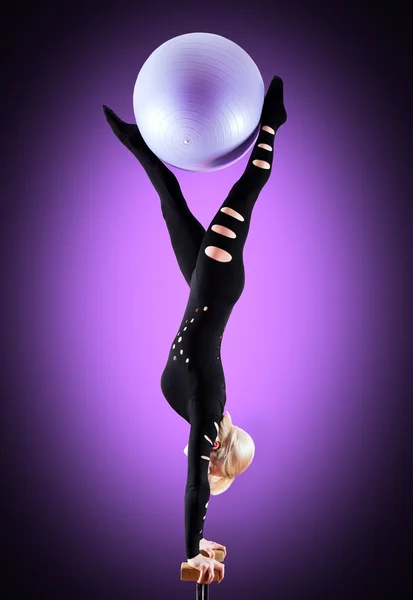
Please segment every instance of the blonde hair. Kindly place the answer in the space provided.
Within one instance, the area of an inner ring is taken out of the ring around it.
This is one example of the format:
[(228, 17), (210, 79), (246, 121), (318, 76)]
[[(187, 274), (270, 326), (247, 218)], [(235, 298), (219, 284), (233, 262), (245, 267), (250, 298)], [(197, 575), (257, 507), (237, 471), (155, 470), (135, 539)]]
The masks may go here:
[(219, 465), (224, 477), (218, 477), (210, 476), (210, 491), (211, 495), (219, 495), (228, 489), (236, 477), (247, 469), (253, 460), (255, 452), (255, 445), (250, 435), (245, 431), (232, 423), (231, 415), (227, 412), (223, 416), (219, 426), (218, 439), (221, 443), (220, 447), (215, 453), (214, 463)]

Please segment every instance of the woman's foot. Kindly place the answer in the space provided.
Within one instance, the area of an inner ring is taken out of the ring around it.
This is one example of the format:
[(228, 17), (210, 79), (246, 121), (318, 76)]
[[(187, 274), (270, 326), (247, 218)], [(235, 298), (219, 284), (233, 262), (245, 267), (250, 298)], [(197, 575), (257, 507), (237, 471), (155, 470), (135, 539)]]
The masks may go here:
[(261, 124), (264, 125), (270, 126), (276, 130), (287, 120), (287, 114), (284, 106), (283, 95), (283, 82), (280, 77), (274, 76), (266, 94), (263, 106), (261, 118)]
[(153, 159), (154, 155), (144, 140), (136, 124), (129, 124), (120, 119), (113, 110), (104, 105), (102, 106), (107, 120), (113, 131), (118, 138), (139, 160), (146, 159)]

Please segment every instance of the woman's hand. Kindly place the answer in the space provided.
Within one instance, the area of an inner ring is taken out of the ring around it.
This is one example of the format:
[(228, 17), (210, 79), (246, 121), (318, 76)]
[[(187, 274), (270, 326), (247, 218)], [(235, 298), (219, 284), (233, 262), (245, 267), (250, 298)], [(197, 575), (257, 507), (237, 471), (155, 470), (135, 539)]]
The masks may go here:
[(197, 581), (198, 585), (204, 583), (209, 584), (213, 581), (215, 575), (214, 570), (218, 571), (219, 575), (218, 582), (219, 583), (223, 580), (225, 568), (223, 564), (219, 562), (214, 559), (205, 557), (201, 554), (199, 554), (193, 558), (187, 560), (188, 564), (192, 567), (200, 570), (200, 575)]
[(203, 538), (202, 538), (199, 545), (199, 549), (207, 552), (210, 558), (215, 558), (215, 554), (214, 550), (222, 550), (224, 553), (224, 559), (226, 555), (226, 547), (222, 545), (212, 541), (207, 540)]

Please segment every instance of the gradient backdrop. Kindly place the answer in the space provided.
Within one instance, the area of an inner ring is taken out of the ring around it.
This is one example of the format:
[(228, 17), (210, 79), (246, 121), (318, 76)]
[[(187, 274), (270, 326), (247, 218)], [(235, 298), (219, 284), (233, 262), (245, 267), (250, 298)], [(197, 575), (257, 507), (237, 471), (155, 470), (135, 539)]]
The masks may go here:
[[(172, 411), (160, 392), (160, 376), (189, 294), (174, 257), (156, 193), (139, 163), (115, 138), (105, 120), (101, 104), (109, 105), (124, 119), (133, 122), (132, 91), (139, 68), (153, 50), (169, 38), (196, 30), (220, 34), (242, 46), (257, 63), (267, 88), (275, 73), (284, 79), (288, 121), (276, 135), (273, 172), (256, 205), (245, 250), (246, 286), (226, 329), (221, 350), (227, 385), (227, 411), (256, 441), (256, 457), (250, 469), (222, 496), (210, 498), (205, 536), (228, 546), (224, 584), (210, 586), (213, 599), (275, 598), (294, 599), (406, 598), (401, 582), (408, 577), (404, 545), (408, 514), (406, 421), (402, 401), (408, 392), (406, 357), (409, 341), (406, 317), (409, 244), (402, 153), (408, 134), (402, 126), (410, 107), (403, 86), (407, 74), (401, 61), (405, 40), (396, 17), (377, 4), (366, 15), (347, 3), (337, 7), (251, 3), (235, 8), (224, 2), (159, 4), (117, 2), (112, 6), (83, 4), (11, 14), (3, 23), (4, 83), (7, 170), (1, 258), (5, 265), (4, 398), (6, 434), (2, 439), (6, 475), (3, 488), (6, 524), (4, 574), (5, 600), (25, 599), (84, 600), (181, 599), (195, 597), (195, 584), (179, 582), (179, 567), (184, 558), (184, 494), (189, 426)], [(248, 155), (229, 168), (211, 173), (192, 173), (173, 168), (191, 209), (205, 228), (247, 164)]]

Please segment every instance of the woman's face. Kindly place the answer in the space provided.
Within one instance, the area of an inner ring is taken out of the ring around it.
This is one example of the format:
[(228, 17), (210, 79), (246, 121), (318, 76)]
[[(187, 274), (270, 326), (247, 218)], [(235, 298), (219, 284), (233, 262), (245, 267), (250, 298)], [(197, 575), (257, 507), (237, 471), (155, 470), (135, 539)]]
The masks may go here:
[(215, 450), (213, 449), (210, 454), (210, 458), (209, 467), (208, 471), (209, 475), (219, 478), (224, 476), (223, 475), (220, 465), (215, 462)]

